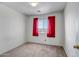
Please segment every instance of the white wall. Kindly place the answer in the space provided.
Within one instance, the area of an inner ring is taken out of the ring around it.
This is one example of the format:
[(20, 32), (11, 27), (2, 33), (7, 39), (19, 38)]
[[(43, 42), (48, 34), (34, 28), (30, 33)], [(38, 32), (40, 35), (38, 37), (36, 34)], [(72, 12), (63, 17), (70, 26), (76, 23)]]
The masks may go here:
[(77, 42), (79, 43), (79, 41), (76, 40), (78, 40), (77, 37), (78, 36), (79, 36), (79, 35), (76, 35), (78, 34), (77, 33), (79, 30), (77, 32), (77, 28), (77, 27), (79, 20), (78, 22), (79, 18), (79, 3), (75, 2), (75, 3), (70, 2), (72, 3), (67, 3), (64, 13), (65, 19), (65, 43), (64, 48), (66, 52), (67, 56), (79, 56), (79, 50), (74, 49), (73, 46), (78, 43)]
[[(30, 16), (28, 22), (26, 22), (28, 26), (27, 25), (27, 30), (28, 34), (27, 32), (28, 40), (28, 42), (34, 42), (44, 44), (52, 45), (63, 46), (64, 40), (64, 23), (63, 12), (56, 12), (58, 13), (53, 13), (44, 15), (40, 15), (36, 17), (41, 18), (39, 17), (44, 18), (42, 17), (47, 18), (49, 16), (56, 16), (56, 37), (54, 38), (48, 38), (44, 35), (46, 34), (42, 34), (37, 37), (32, 36), (33, 22), (33, 20), (34, 16)], [(45, 41), (46, 38), (46, 43)]]
[(26, 18), (21, 14), (16, 11), (13, 10), (9, 8), (4, 5), (0, 4), (0, 54), (1, 54), (14, 48), (24, 43), (25, 41), (26, 43), (25, 34), (25, 20)]

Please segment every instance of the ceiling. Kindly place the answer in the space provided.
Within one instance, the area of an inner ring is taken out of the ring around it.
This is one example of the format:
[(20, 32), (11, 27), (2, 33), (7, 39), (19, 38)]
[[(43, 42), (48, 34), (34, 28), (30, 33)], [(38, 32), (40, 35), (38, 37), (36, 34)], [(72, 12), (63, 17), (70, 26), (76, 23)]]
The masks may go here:
[[(9, 7), (15, 10), (17, 10), (17, 11), (22, 13), (26, 15), (34, 15), (45, 14), (49, 13), (63, 10), (66, 4), (66, 2), (39, 2), (37, 6), (36, 7), (32, 7), (29, 3), (30, 2), (4, 2), (2, 3)], [(39, 9), (41, 12), (38, 12)]]

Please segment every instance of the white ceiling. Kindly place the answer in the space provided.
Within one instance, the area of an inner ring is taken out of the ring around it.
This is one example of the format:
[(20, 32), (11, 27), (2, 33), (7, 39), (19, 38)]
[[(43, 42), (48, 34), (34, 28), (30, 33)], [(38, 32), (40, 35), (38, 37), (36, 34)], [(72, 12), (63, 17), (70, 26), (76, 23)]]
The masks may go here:
[[(49, 13), (63, 10), (66, 4), (65, 2), (39, 2), (37, 6), (36, 7), (32, 7), (29, 3), (30, 2), (4, 2), (2, 3), (9, 7), (18, 11), (26, 15), (36, 15)], [(39, 10), (42, 12), (37, 12)]]

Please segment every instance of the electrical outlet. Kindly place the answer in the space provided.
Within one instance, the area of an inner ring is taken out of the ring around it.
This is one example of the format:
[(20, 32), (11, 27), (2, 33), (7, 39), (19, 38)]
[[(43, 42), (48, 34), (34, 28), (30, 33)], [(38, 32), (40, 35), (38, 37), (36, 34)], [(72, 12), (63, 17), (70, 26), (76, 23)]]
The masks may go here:
[(46, 43), (46, 38), (45, 41)]

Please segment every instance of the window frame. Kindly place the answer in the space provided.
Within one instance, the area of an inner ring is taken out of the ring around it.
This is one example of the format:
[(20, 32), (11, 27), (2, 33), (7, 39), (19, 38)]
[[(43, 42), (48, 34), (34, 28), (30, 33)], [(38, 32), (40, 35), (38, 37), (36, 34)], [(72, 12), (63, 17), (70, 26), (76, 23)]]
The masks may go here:
[[(38, 18), (38, 29), (39, 33), (47, 33), (47, 27), (46, 29), (44, 25), (45, 25), (44, 19), (45, 20), (47, 20), (47, 26), (48, 28), (48, 19), (46, 18)], [(39, 27), (39, 21), (42, 20), (43, 20), (43, 28), (41, 30)]]

